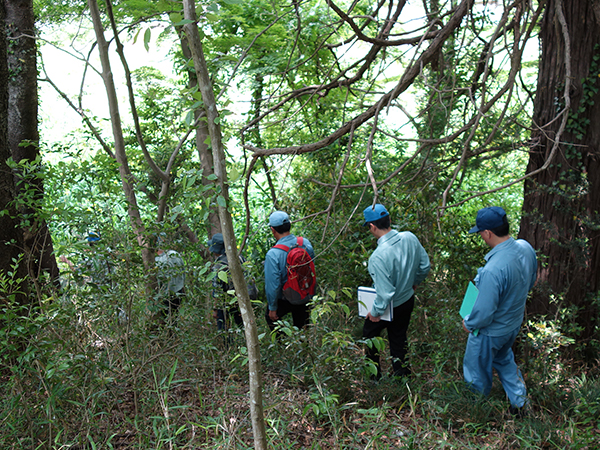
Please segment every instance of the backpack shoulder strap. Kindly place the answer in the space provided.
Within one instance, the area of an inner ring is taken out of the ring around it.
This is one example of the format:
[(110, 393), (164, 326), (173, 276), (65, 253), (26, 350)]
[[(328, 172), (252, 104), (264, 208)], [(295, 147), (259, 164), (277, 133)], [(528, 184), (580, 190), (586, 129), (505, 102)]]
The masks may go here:
[(296, 242), (296, 246), (298, 247), (302, 247), (303, 245), (303, 237), (299, 237), (301, 236), (297, 237)]
[(289, 247), (281, 244), (278, 244), (272, 247), (278, 249), (282, 250), (287, 253), (290, 249)]

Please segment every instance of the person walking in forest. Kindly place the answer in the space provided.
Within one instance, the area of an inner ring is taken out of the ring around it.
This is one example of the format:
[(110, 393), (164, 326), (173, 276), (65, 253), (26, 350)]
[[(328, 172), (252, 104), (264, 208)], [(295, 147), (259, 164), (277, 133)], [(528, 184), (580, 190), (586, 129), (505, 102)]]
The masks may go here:
[[(389, 213), (382, 203), (367, 207), (364, 211), (364, 224), (377, 240), (377, 248), (370, 257), (368, 263), (368, 271), (373, 281), (376, 294), (371, 310), (366, 316), (363, 328), (363, 338), (370, 339), (380, 336), (382, 330), (387, 329), (394, 376), (409, 376), (411, 371), (406, 359), (408, 349), (407, 332), (415, 299), (415, 289), (426, 277), (430, 269), (429, 257), (417, 237), (409, 231), (400, 232), (392, 230)], [(377, 366), (377, 380), (381, 377), (379, 351), (373, 346), (368, 349), (368, 356)], [(380, 317), (391, 302), (393, 309), (393, 321), (384, 321)]]
[(99, 233), (95, 231), (89, 231), (86, 239), (88, 246), (84, 251), (82, 261), (76, 267), (66, 256), (62, 255), (59, 259), (63, 263), (67, 264), (77, 283), (82, 285), (85, 284), (91, 287), (95, 290), (106, 291), (110, 291), (115, 285), (113, 278), (115, 269), (110, 259), (112, 251), (107, 245), (101, 245), (101, 237)]
[(313, 262), (315, 255), (311, 242), (307, 239), (290, 234), (291, 224), (288, 214), (282, 211), (276, 211), (269, 216), (269, 226), (277, 244), (267, 252), (264, 265), (265, 275), (265, 287), (267, 302), (266, 321), (272, 331), (275, 327), (274, 322), (283, 318), (287, 314), (291, 312), (294, 326), (301, 328), (308, 324), (310, 313), (309, 303), (315, 291), (316, 279)]
[(468, 233), (478, 233), (492, 250), (485, 256), (486, 263), (484, 267), (479, 269), (474, 282), (479, 291), (472, 311), (463, 319), (463, 327), (469, 334), (463, 362), (464, 378), (472, 390), (485, 395), (489, 395), (492, 385), (493, 368), (497, 371), (499, 378), (511, 404), (510, 409), (511, 414), (521, 416), (527, 403), (526, 386), (521, 373), (515, 362), (512, 346), (519, 331), (524, 317), (525, 305), (528, 293), (534, 286), (537, 274), (537, 261), (535, 251), (526, 240), (514, 240), (509, 234), (509, 225), (507, 215), (501, 207), (494, 206), (478, 210), (476, 224)]
[[(237, 304), (235, 296), (229, 294), (235, 289), (231, 280), (228, 261), (225, 250), (224, 241), (222, 233), (215, 233), (208, 242), (210, 252), (214, 254), (216, 258), (213, 268), (215, 275), (212, 282), (213, 286), (212, 295), (215, 300), (214, 316), (217, 322), (217, 330), (226, 330), (231, 323), (231, 318), (237, 326), (242, 326), (243, 322), (240, 310)], [(250, 300), (254, 300), (258, 299), (256, 285), (254, 279), (244, 272)], [(225, 281), (219, 276), (219, 272), (225, 272), (228, 281)], [(240, 263), (244, 266), (245, 260), (240, 254)]]
[(185, 269), (183, 259), (177, 251), (173, 250), (164, 250), (164, 239), (159, 237), (157, 243), (157, 253), (155, 260), (157, 271), (157, 275), (159, 295), (163, 302), (158, 313), (159, 321), (162, 322), (167, 318), (172, 321), (176, 315), (180, 306), (185, 293)]

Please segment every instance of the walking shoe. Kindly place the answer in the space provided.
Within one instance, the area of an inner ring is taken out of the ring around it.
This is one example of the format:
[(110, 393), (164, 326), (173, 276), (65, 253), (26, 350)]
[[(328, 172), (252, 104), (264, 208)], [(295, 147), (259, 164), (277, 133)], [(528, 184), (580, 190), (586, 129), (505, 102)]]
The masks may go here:
[(516, 407), (511, 405), (509, 408), (509, 414), (513, 417), (517, 419), (522, 419), (526, 417), (527, 415), (526, 405), (525, 405), (521, 407)]

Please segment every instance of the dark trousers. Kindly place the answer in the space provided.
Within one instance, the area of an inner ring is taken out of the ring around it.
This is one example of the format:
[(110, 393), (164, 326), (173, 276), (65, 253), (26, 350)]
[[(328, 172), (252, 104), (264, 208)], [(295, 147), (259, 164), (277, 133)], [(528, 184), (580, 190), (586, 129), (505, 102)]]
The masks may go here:
[(182, 300), (185, 294), (185, 289), (181, 289), (180, 291), (174, 292), (168, 291), (163, 299), (163, 303), (161, 308), (157, 313), (158, 320), (163, 323), (167, 321), (173, 322), (177, 316)]
[[(300, 329), (308, 324), (310, 316), (310, 308), (308, 304), (300, 305), (294, 305), (284, 299), (279, 299), (278, 302), (277, 316), (281, 319), (287, 314), (291, 312), (294, 326)], [(266, 316), (266, 321), (272, 332), (274, 330), (275, 326), (274, 322), (270, 319), (268, 306), (267, 305)]]
[(217, 322), (217, 330), (227, 330), (232, 324), (232, 318), (234, 323), (238, 326), (243, 326), (243, 321), (239, 307), (236, 305), (223, 309), (217, 309), (215, 310)]
[[(393, 309), (393, 321), (385, 321), (373, 322), (366, 318), (363, 329), (363, 337), (368, 339), (380, 336), (381, 332), (387, 328), (391, 357), (392, 355), (394, 376), (405, 376), (410, 375), (410, 368), (406, 361), (406, 356), (408, 351), (407, 332), (411, 316), (414, 306), (414, 295), (406, 302)], [(380, 361), (380, 354), (374, 346), (367, 349), (367, 355), (377, 366), (377, 379), (381, 378)]]

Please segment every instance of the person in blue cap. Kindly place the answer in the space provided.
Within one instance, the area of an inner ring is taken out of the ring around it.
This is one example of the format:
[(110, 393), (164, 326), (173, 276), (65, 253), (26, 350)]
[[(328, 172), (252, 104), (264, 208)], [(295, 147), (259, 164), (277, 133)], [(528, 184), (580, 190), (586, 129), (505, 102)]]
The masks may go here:
[(488, 395), (492, 386), (493, 368), (497, 371), (499, 378), (511, 404), (510, 411), (513, 415), (521, 416), (527, 403), (526, 388), (522, 375), (515, 362), (512, 347), (523, 320), (526, 300), (529, 292), (535, 284), (537, 273), (537, 261), (535, 251), (527, 241), (513, 239), (509, 234), (509, 225), (507, 215), (501, 207), (494, 206), (481, 209), (477, 213), (476, 224), (468, 233), (478, 233), (492, 250), (485, 256), (486, 265), (479, 269), (474, 281), (479, 291), (476, 301), (471, 312), (463, 319), (463, 327), (469, 334), (463, 361), (463, 370), (465, 380), (473, 391)]
[[(392, 230), (389, 213), (382, 203), (367, 207), (364, 211), (364, 224), (377, 240), (377, 247), (369, 259), (368, 270), (374, 284), (376, 295), (372, 308), (365, 319), (363, 330), (363, 337), (369, 339), (379, 336), (383, 330), (387, 329), (394, 376), (410, 376), (410, 368), (406, 360), (408, 348), (407, 341), (407, 332), (414, 303), (415, 288), (425, 279), (430, 269), (429, 257), (417, 237), (409, 231), (400, 232)], [(377, 379), (381, 377), (379, 362), (379, 353), (374, 346), (368, 349), (368, 356), (377, 366)], [(391, 302), (393, 309), (393, 321), (379, 320), (381, 316)]]
[[(301, 328), (308, 324), (310, 316), (310, 308), (308, 304), (293, 304), (283, 297), (283, 287), (287, 280), (287, 272), (286, 265), (287, 253), (274, 247), (266, 253), (264, 268), (265, 272), (265, 289), (267, 301), (266, 321), (272, 331), (274, 327), (274, 322), (282, 318), (287, 314), (291, 312), (294, 326)], [(269, 226), (276, 241), (276, 245), (283, 245), (291, 248), (297, 245), (297, 237), (291, 233), (291, 223), (288, 214), (283, 211), (276, 211), (269, 216)], [(308, 239), (303, 238), (303, 246), (314, 261), (315, 255), (312, 245)]]
[(89, 231), (85, 239), (88, 244), (88, 248), (84, 250), (82, 261), (77, 267), (64, 255), (60, 257), (60, 261), (66, 263), (69, 267), (76, 281), (80, 284), (85, 283), (94, 289), (105, 290), (109, 289), (113, 287), (113, 274), (114, 270), (113, 265), (109, 259), (111, 252), (109, 247), (102, 246), (98, 247), (101, 241), (101, 237), (99, 233), (95, 231)]

